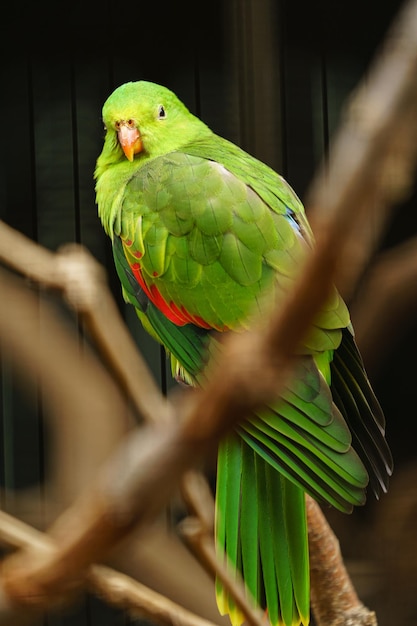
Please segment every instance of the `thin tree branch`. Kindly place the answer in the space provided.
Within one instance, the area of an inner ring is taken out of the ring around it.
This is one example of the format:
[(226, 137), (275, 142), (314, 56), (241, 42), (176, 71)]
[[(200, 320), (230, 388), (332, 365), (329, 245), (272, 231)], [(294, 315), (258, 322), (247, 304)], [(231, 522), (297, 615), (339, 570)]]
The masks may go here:
[[(71, 468), (71, 472), (66, 471), (64, 476), (56, 476), (61, 493), (55, 489), (54, 496), (66, 505), (79, 494), (81, 485), (96, 473), (97, 464), (103, 461), (132, 424), (125, 400), (116, 385), (86, 345), (81, 351), (74, 333), (60, 324), (46, 302), (40, 305), (39, 300), (31, 290), (22, 288), (23, 282), (13, 280), (4, 272), (0, 272), (0, 290), (2, 294), (2, 304), (0, 308), (0, 347), (5, 356), (11, 354), (10, 362), (14, 362), (16, 375), (33, 389), (37, 385), (47, 414), (59, 416), (61, 435), (58, 446), (52, 449), (55, 466), (58, 461), (62, 467)], [(90, 450), (94, 441), (94, 453)]]
[(188, 517), (180, 523), (179, 528), (181, 534), (194, 553), (212, 576), (214, 581), (216, 576), (220, 579), (224, 587), (245, 615), (250, 623), (261, 625), (265, 625), (265, 615), (255, 607), (248, 597), (242, 580), (235, 571), (231, 577), (224, 558), (220, 560), (217, 554), (214, 539), (214, 501), (207, 483), (203, 476), (197, 472), (189, 471), (183, 476), (182, 489), (185, 500), (194, 515)]
[(80, 315), (103, 356), (109, 363), (119, 383), (132, 399), (142, 418), (151, 424), (156, 420), (160, 423), (173, 418), (168, 415), (169, 405), (164, 401), (147, 365), (135, 347), (109, 290), (104, 270), (88, 251), (79, 245), (69, 244), (60, 248), (57, 253), (52, 253), (0, 221), (0, 261), (45, 288), (56, 290), (60, 292), (71, 308)]
[(235, 601), (244, 613), (249, 622), (261, 626), (265, 626), (266, 622), (266, 615), (259, 610), (249, 599), (244, 589), (243, 582), (235, 571), (233, 580), (230, 575), (225, 560), (219, 562), (215, 547), (212, 534), (208, 533), (206, 528), (201, 524), (199, 519), (194, 517), (188, 517), (180, 524), (180, 530), (183, 536), (194, 552), (212, 575), (220, 578)]
[[(131, 578), (102, 565), (92, 565), (86, 575), (86, 587), (105, 601), (128, 612), (135, 617), (141, 616), (163, 626), (214, 626), (211, 622), (194, 614)], [(57, 548), (49, 537), (4, 512), (0, 512), (0, 534), (2, 542), (11, 547), (31, 550), (35, 549), (39, 553), (53, 553)]]

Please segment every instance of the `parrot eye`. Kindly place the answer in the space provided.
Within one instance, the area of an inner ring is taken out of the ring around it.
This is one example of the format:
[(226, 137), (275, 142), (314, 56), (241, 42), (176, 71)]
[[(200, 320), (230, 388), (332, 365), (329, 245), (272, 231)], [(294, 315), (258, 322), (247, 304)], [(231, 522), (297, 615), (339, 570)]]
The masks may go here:
[(164, 107), (162, 106), (164, 105), (159, 105), (158, 110), (158, 119), (165, 119), (166, 117), (166, 112)]

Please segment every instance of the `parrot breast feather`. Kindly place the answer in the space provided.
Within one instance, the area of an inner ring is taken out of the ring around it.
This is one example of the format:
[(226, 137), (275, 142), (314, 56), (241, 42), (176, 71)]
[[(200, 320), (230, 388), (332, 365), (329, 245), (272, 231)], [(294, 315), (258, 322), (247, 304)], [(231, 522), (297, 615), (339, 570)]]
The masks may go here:
[[(224, 166), (209, 159), (177, 151), (150, 161), (137, 171), (127, 183), (120, 207), (119, 232), (127, 259), (142, 288), (154, 304), (176, 325), (191, 323), (204, 328), (222, 331), (247, 327), (255, 313), (262, 314), (266, 294), (274, 284), (275, 298), (282, 299), (292, 285), (307, 245), (299, 225), (305, 218), (298, 215), (299, 209), (286, 206), (277, 195), (271, 208), (261, 196), (267, 193), (243, 180)], [(335, 302), (329, 301), (329, 310), (323, 309), (307, 349), (320, 350), (336, 347), (340, 339), (340, 327), (348, 323), (348, 315), (341, 299), (337, 297)]]

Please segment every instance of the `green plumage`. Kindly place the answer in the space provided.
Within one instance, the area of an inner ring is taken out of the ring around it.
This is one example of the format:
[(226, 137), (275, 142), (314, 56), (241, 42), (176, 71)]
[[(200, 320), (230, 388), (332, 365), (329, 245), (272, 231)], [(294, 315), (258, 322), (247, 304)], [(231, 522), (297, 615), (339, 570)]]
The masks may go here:
[[(301, 202), (281, 176), (230, 142), (214, 134), (203, 122), (191, 114), (173, 93), (163, 87), (142, 81), (121, 86), (108, 98), (102, 111), (107, 133), (96, 171), (98, 212), (107, 233), (112, 239), (115, 262), (125, 299), (135, 306), (143, 326), (168, 349), (175, 376), (193, 385), (204, 385), (207, 366), (221, 349), (221, 332), (240, 332), (251, 325), (252, 318), (281, 303), (295, 279), (306, 251), (312, 244), (312, 236)], [(254, 601), (267, 609), (271, 623), (287, 626), (306, 625), (309, 620), (309, 574), (304, 492), (345, 512), (364, 502), (368, 482), (376, 495), (385, 490), (393, 462), (384, 437), (384, 417), (371, 388), (353, 338), (348, 310), (335, 289), (317, 316), (306, 339), (299, 345), (297, 370), (278, 400), (243, 422), (219, 446), (216, 497), (216, 538), (220, 554), (225, 551), (232, 570), (239, 570)], [(229, 614), (234, 626), (244, 619), (218, 581), (216, 589), (220, 612)]]

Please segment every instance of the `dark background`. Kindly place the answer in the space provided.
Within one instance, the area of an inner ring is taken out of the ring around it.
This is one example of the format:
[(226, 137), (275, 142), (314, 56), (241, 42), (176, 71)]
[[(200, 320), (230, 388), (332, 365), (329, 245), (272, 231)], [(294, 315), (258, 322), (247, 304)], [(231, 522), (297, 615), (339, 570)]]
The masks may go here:
[[(29, 6), (16, 2), (2, 9), (0, 47), (1, 124), (0, 219), (52, 250), (72, 240), (84, 244), (107, 269), (114, 294), (123, 310), (108, 243), (97, 217), (94, 196), (93, 169), (102, 144), (101, 105), (113, 89), (124, 81), (144, 79), (162, 83), (174, 90), (187, 105), (214, 129), (281, 171), (302, 198), (342, 114), (344, 102), (366, 70), (391, 20), (402, 3), (395, 0), (368, 0), (360, 2), (281, 0), (212, 0), (208, 3), (183, 2), (117, 3), (76, 2), (56, 4), (34, 3)], [(47, 469), (45, 433), (40, 412), (26, 404), (14, 382), (15, 375), (8, 363), (2, 362), (2, 401), (0, 483), (10, 490), (42, 482)], [(372, 379), (387, 416), (389, 437), (399, 474), (415, 460), (415, 442), (411, 435), (415, 418), (415, 359), (417, 335), (412, 319), (404, 327)], [(363, 554), (355, 543), (368, 536), (363, 528), (397, 507), (395, 496), (388, 495), (380, 504), (369, 503), (367, 509), (342, 521), (336, 516), (334, 522), (362, 593), (364, 601), (379, 610), (379, 623), (389, 625), (394, 605), (399, 626), (417, 623), (416, 609), (386, 582), (369, 583), (369, 573), (364, 577), (357, 562)], [(48, 624), (116, 625), (130, 623), (126, 617), (92, 600), (71, 616), (49, 619)], [(395, 214), (379, 248), (387, 249), (417, 232), (415, 194)], [(158, 348), (140, 332), (131, 310), (124, 313), (158, 379), (164, 380), (166, 366)], [(384, 553), (383, 541), (371, 553), (371, 559)], [(415, 595), (417, 577), (407, 583)]]

